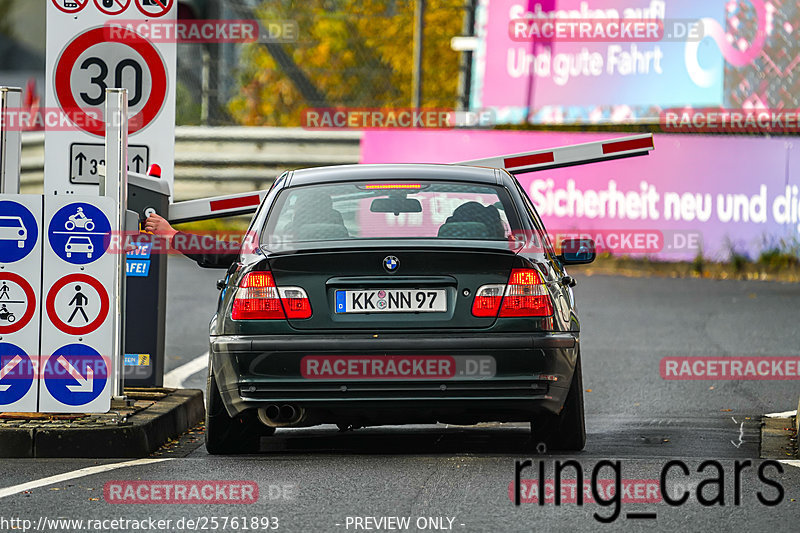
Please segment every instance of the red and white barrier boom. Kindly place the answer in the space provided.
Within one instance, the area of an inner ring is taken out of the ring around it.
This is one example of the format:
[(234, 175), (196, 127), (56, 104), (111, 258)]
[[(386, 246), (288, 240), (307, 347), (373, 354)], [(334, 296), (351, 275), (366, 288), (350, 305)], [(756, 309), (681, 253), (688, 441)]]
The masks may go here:
[[(654, 148), (653, 135), (649, 133), (615, 139), (585, 143), (554, 148), (454, 163), (454, 165), (482, 166), (504, 169), (513, 174), (519, 174), (631, 157), (648, 155)], [(254, 213), (269, 190), (263, 190), (174, 203), (169, 206), (168, 220), (173, 223), (185, 222)]]
[(653, 135), (649, 133), (617, 139), (592, 142), (555, 148), (488, 158), (456, 163), (460, 165), (481, 166), (504, 169), (513, 174), (519, 174), (531, 172), (631, 157), (647, 155), (654, 148)]
[(167, 218), (172, 223), (177, 223), (254, 213), (269, 190), (260, 191), (227, 195), (209, 198), (185, 201), (170, 204)]

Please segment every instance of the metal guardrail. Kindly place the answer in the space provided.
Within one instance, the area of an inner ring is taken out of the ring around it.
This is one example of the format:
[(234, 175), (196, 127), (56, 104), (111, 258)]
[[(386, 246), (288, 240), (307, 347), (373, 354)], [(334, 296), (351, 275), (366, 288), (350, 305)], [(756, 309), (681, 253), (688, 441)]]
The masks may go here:
[[(264, 189), (284, 170), (296, 168), (359, 163), (361, 134), (357, 131), (321, 131), (296, 128), (237, 127), (205, 127), (184, 126), (176, 128), (175, 165), (175, 198), (180, 199), (196, 198), (213, 195)], [(22, 192), (38, 192), (42, 189), (44, 161), (44, 132), (27, 132), (22, 135), (21, 184)]]

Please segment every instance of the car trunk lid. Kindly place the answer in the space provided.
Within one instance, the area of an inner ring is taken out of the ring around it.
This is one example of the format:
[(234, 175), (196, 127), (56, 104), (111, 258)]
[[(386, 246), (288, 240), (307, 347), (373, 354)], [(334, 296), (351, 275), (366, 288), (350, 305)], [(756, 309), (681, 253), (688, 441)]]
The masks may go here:
[(307, 292), (313, 313), (309, 319), (288, 319), (292, 327), (305, 330), (352, 329), (489, 328), (495, 321), (496, 317), (477, 317), (472, 315), (472, 306), (476, 289), (487, 284), (503, 284), (507, 282), (514, 262), (515, 252), (501, 244), (492, 247), (463, 245), (456, 246), (404, 247), (390, 246), (367, 249), (323, 249), (295, 251), (291, 253), (270, 255), (268, 262), (277, 286), (300, 286)]

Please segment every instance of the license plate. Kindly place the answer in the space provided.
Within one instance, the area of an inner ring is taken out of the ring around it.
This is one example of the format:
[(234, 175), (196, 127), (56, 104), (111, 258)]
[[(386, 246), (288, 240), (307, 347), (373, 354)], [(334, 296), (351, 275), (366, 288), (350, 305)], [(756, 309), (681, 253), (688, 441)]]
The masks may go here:
[(367, 290), (336, 290), (335, 312), (339, 313), (422, 312), (447, 312), (446, 291), (442, 289), (371, 289)]

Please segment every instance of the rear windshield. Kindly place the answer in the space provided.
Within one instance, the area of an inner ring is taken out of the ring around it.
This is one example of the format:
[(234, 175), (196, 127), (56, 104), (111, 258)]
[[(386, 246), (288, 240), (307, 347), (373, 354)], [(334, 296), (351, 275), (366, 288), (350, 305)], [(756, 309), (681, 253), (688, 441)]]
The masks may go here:
[(279, 245), (309, 242), (402, 239), (470, 240), (477, 241), (507, 241), (511, 232), (520, 227), (508, 193), (501, 187), (462, 183), (432, 182), (408, 183), (402, 182), (388, 183), (348, 182), (290, 188), (279, 195), (269, 215), (262, 239), (262, 244)]

